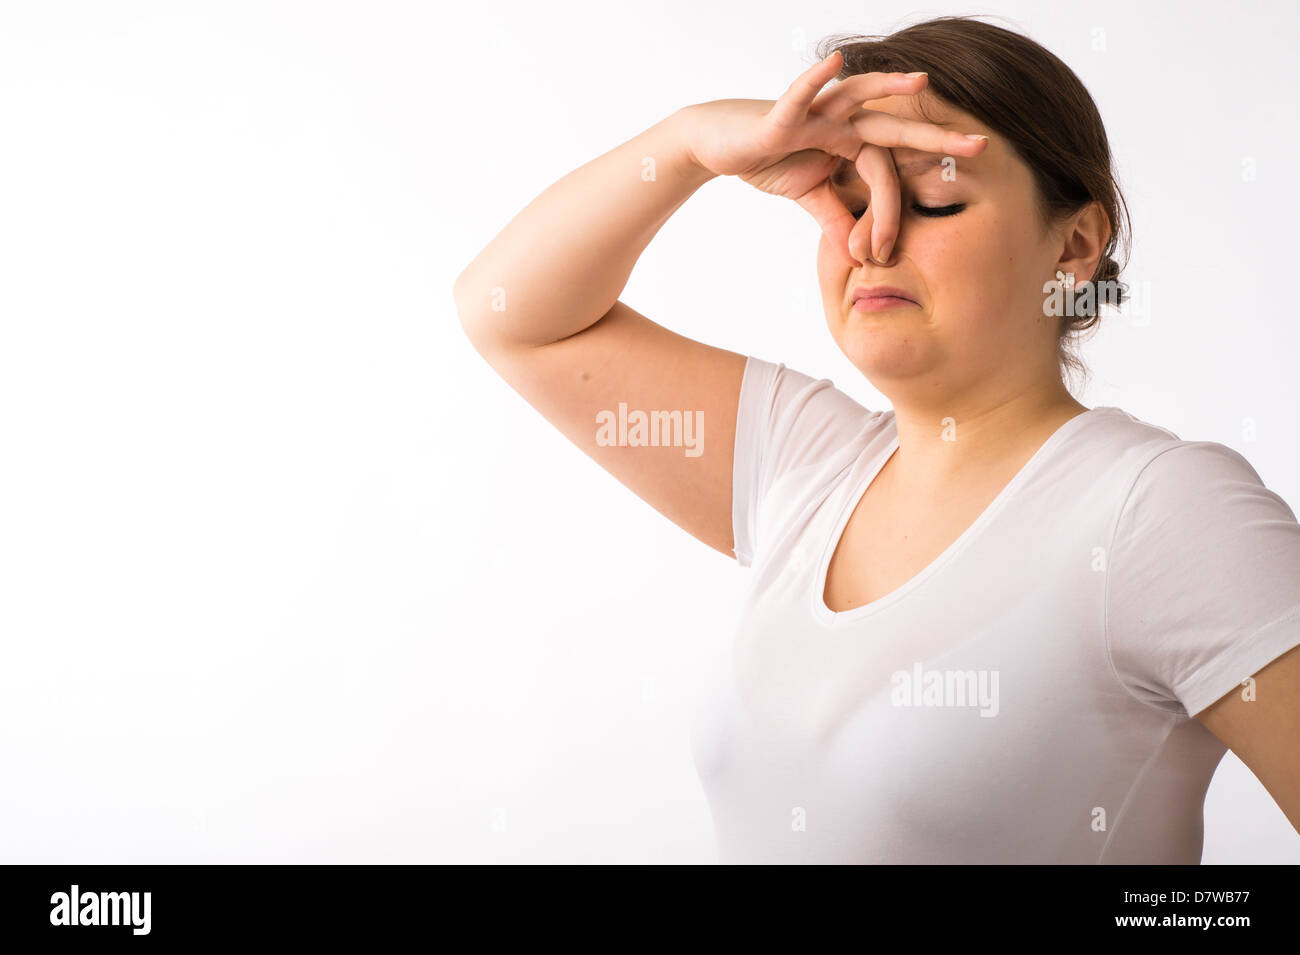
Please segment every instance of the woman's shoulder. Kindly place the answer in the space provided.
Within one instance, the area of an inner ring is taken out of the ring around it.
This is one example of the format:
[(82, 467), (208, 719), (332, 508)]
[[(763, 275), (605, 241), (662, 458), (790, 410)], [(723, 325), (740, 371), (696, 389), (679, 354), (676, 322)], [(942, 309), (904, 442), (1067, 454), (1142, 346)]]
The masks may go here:
[(1180, 522), (1189, 526), (1221, 519), (1230, 523), (1253, 519), (1262, 513), (1286, 521), (1295, 521), (1294, 513), (1285, 500), (1269, 488), (1245, 454), (1223, 442), (1201, 438), (1185, 438), (1166, 427), (1145, 420), (1120, 408), (1106, 406), (1096, 409), (1100, 425), (1095, 430), (1095, 439), (1103, 450), (1121, 500), (1121, 512), (1128, 521), (1142, 516), (1158, 523)]
[(1201, 438), (1184, 438), (1169, 428), (1146, 420), (1116, 406), (1100, 406), (1092, 410), (1103, 424), (1098, 431), (1099, 439), (1113, 446), (1131, 470), (1134, 479), (1141, 478), (1148, 482), (1191, 482), (1216, 479), (1226, 476), (1259, 480), (1257, 472), (1241, 452), (1222, 442)]
[(855, 440), (882, 429), (892, 420), (893, 410), (872, 410), (840, 388), (829, 377), (820, 377), (788, 366), (783, 362), (772, 362), (748, 355), (742, 384), (739, 415), (756, 424), (761, 422), (763, 431), (776, 443), (813, 458), (844, 448)]

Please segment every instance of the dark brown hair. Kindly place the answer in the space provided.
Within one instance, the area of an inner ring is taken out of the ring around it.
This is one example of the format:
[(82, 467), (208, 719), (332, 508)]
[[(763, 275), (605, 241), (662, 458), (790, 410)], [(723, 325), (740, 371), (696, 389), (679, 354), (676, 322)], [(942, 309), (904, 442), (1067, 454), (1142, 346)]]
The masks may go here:
[[(1131, 223), (1114, 168), (1106, 132), (1095, 103), (1079, 78), (1062, 60), (1027, 36), (969, 17), (947, 16), (928, 20), (882, 36), (835, 34), (816, 44), (819, 61), (838, 49), (844, 58), (840, 79), (867, 72), (928, 71), (926, 92), (977, 118), (1004, 138), (1033, 173), (1043, 226), (1069, 216), (1093, 200), (1099, 203), (1110, 223), (1110, 235), (1095, 272), (1087, 281), (1095, 283), (1094, 303), (1106, 292), (1108, 301), (1118, 306), (1127, 296), (1127, 288), (1117, 280), (1122, 267), (1112, 256), (1122, 244), (1126, 265), (1131, 241)], [(1063, 372), (1089, 373), (1074, 348), (1078, 334), (1098, 323), (1098, 307), (1082, 309), (1079, 302), (1071, 315), (1062, 316), (1058, 342), (1058, 362)]]

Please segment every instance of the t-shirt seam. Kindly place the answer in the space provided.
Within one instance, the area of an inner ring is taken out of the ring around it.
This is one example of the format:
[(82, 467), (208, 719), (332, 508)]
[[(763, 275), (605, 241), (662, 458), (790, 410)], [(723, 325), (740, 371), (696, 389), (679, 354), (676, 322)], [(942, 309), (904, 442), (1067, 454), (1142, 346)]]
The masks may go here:
[(763, 372), (764, 384), (757, 407), (763, 411), (760, 422), (752, 423), (746, 415), (745, 425), (754, 451), (754, 459), (746, 480), (747, 498), (745, 502), (746, 516), (746, 565), (752, 567), (755, 553), (758, 548), (757, 527), (759, 503), (765, 493), (762, 484), (768, 452), (768, 434), (775, 422), (772, 413), (777, 381), (783, 366), (747, 355), (747, 361), (741, 384), (741, 399), (738, 406), (737, 434), (741, 434), (740, 417), (746, 411), (745, 382), (751, 368)]
[(1142, 475), (1157, 458), (1170, 451), (1187, 446), (1186, 442), (1159, 449), (1146, 460), (1136, 472), (1127, 489), (1113, 523), (1111, 536), (1106, 554), (1102, 601), (1103, 618), (1102, 625), (1104, 654), (1112, 674), (1118, 684), (1128, 696), (1147, 707), (1163, 714), (1178, 716), (1167, 707), (1157, 705), (1141, 698), (1130, 689), (1120, 675), (1114, 663), (1109, 636), (1109, 585), (1118, 529), (1134, 490)]
[(1177, 715), (1161, 709), (1161, 712), (1168, 718), (1168, 725), (1160, 742), (1154, 747), (1135, 774), (1108, 829), (1107, 835), (1097, 856), (1097, 864), (1102, 864), (1112, 838), (1122, 821), (1124, 812), (1127, 808), (1139, 784), (1143, 779), (1153, 762), (1165, 747), (1178, 721)]
[(741, 566), (752, 565), (751, 556), (747, 548), (742, 550), (742, 544), (747, 543), (750, 531), (746, 530), (746, 541), (742, 542), (736, 526), (737, 499), (738, 494), (744, 494), (745, 524), (752, 524), (750, 517), (750, 502), (752, 498), (752, 475), (744, 477), (743, 481), (738, 479), (743, 454), (746, 450), (748, 442), (746, 432), (749, 422), (746, 413), (746, 387), (751, 378), (752, 370), (757, 367), (752, 356), (747, 356), (742, 376), (738, 397), (733, 446), (731, 518), (733, 526), (733, 552)]

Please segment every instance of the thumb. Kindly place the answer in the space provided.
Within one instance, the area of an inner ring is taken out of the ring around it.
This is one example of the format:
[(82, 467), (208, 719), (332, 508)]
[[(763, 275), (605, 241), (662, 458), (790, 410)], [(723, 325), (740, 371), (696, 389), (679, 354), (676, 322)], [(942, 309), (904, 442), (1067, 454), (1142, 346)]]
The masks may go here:
[(836, 256), (851, 268), (859, 268), (863, 263), (856, 261), (849, 251), (849, 239), (857, 220), (835, 193), (826, 180), (795, 200), (799, 205), (811, 214), (822, 230), (822, 241), (828, 243)]

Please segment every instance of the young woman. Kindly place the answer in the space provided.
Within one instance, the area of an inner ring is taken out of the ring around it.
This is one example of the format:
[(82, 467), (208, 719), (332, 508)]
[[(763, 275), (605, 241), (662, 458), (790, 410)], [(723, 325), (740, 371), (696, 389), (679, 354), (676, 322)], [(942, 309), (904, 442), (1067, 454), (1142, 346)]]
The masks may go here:
[[(751, 569), (753, 589), (692, 738), (724, 862), (1021, 863), (1199, 863), (1204, 793), (1226, 746), (1237, 752), (1299, 829), (1300, 825), (1300, 524), (1240, 454), (1219, 443), (1186, 440), (1115, 407), (1086, 407), (1073, 398), (1062, 374), (1080, 367), (1072, 342), (1097, 319), (1096, 300), (1123, 298), (1113, 253), (1125, 232), (1106, 134), (1090, 95), (1067, 65), (1026, 37), (970, 18), (938, 18), (881, 38), (843, 37), (775, 101), (732, 99), (690, 105), (561, 179), (526, 207), (468, 266), (454, 286), (461, 321), (474, 346), (508, 383), (611, 474), (692, 535)], [(706, 181), (725, 174), (799, 203), (820, 223), (819, 280), (828, 327), (838, 346), (894, 407), (869, 412), (825, 380), (679, 336), (617, 300), (637, 259), (664, 222)], [(701, 454), (692, 454), (612, 432), (611, 413), (619, 408), (679, 410), (706, 426)]]

